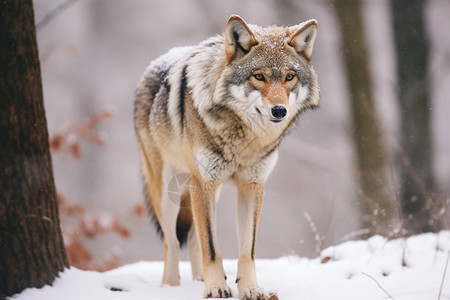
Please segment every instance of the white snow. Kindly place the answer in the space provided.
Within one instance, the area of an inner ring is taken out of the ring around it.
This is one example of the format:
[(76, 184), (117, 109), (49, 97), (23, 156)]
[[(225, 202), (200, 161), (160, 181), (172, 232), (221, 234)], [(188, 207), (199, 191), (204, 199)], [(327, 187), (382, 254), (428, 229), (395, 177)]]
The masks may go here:
[[(256, 264), (260, 285), (270, 292), (276, 292), (281, 300), (291, 299), (378, 300), (390, 299), (401, 300), (441, 300), (450, 299), (450, 269), (444, 278), (444, 272), (450, 268), (447, 264), (450, 253), (450, 231), (443, 231), (438, 234), (423, 234), (404, 239), (388, 241), (383, 237), (375, 236), (366, 241), (351, 241), (325, 249), (319, 258), (309, 259), (292, 256), (275, 259), (257, 259)], [(160, 286), (163, 262), (140, 262), (123, 266), (117, 269), (104, 273), (89, 271), (83, 271), (73, 268), (64, 271), (52, 286), (46, 286), (40, 289), (30, 288), (11, 298), (17, 300), (73, 300), (156, 299), (202, 299), (203, 282), (191, 281), (190, 266), (189, 262), (180, 262), (181, 287)], [(238, 294), (235, 282), (237, 260), (225, 260), (224, 265), (228, 278), (228, 283), (236, 296)], [(442, 281), (444, 286), (439, 297)]]

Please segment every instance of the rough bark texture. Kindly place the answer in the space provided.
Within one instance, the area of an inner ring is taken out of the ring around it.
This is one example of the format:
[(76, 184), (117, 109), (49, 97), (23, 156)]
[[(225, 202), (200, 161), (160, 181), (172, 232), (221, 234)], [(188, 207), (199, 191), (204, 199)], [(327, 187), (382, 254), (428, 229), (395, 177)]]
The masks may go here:
[(391, 202), (386, 189), (386, 174), (385, 153), (382, 141), (378, 122), (374, 105), (368, 61), (368, 53), (365, 42), (359, 0), (348, 0), (346, 1), (336, 1), (335, 6), (339, 22), (341, 27), (343, 56), (350, 92), (351, 112), (353, 119), (353, 133), (359, 170), (360, 188), (361, 188), (360, 199), (364, 216), (363, 224), (371, 229), (371, 233), (387, 233), (392, 217)]
[(402, 168), (401, 172), (402, 184), (402, 210), (408, 230), (412, 233), (432, 231), (433, 227), (430, 223), (431, 218), (429, 210), (432, 200), (432, 194), (435, 188), (432, 171), (432, 153), (430, 112), (431, 106), (428, 95), (427, 71), (429, 50), (424, 21), (425, 1), (419, 0), (391, 0), (396, 51), (399, 94), (398, 95), (401, 117), (402, 138), (401, 142), (402, 152)]
[(8, 0), (0, 2), (0, 131), (0, 299), (19, 292), (28, 287), (39, 287), (52, 282), (59, 272), (68, 266), (60, 226), (49, 146), (47, 127), (44, 108), (40, 69), (37, 47), (32, 0)]

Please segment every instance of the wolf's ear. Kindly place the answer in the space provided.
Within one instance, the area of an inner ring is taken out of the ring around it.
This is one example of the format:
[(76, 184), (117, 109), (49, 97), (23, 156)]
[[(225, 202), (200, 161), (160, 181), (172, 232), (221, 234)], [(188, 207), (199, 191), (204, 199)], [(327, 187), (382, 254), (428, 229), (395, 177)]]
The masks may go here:
[(253, 33), (242, 18), (236, 15), (232, 15), (229, 19), (226, 27), (225, 34), (225, 46), (227, 62), (229, 63), (238, 55), (244, 55), (248, 53), (252, 47), (258, 43)]
[(287, 43), (295, 49), (297, 53), (303, 53), (309, 61), (312, 54), (313, 49), (313, 45), (317, 34), (318, 25), (316, 20), (312, 19), (312, 20), (307, 21), (295, 26), (293, 26), (288, 29), (289, 39)]

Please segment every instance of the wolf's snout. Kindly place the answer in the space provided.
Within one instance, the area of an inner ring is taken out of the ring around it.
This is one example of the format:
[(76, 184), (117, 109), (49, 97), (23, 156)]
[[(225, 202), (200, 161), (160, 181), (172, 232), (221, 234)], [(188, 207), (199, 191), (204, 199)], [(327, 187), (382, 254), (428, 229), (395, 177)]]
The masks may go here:
[(286, 116), (287, 115), (287, 111), (286, 107), (285, 107), (281, 105), (275, 105), (271, 110), (271, 114), (275, 121), (279, 121), (283, 120)]

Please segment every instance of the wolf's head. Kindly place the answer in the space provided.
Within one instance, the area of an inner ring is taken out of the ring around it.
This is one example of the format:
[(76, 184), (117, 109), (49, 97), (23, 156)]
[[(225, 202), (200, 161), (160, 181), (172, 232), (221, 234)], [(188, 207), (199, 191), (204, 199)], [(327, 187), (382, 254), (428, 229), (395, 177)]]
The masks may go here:
[(274, 123), (278, 123), (293, 119), (301, 111), (307, 108), (316, 107), (319, 103), (319, 89), (316, 75), (310, 63), (314, 42), (317, 32), (317, 20), (309, 20), (298, 25), (284, 28), (275, 26), (264, 28), (253, 25), (246, 24), (244, 20), (238, 16), (232, 15), (228, 21), (225, 32), (225, 48), (227, 64), (225, 68), (227, 74), (226, 87), (228, 96), (237, 100), (239, 107), (247, 113)]

